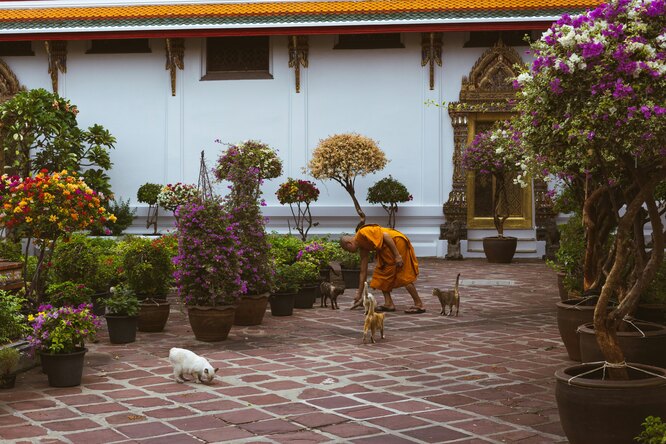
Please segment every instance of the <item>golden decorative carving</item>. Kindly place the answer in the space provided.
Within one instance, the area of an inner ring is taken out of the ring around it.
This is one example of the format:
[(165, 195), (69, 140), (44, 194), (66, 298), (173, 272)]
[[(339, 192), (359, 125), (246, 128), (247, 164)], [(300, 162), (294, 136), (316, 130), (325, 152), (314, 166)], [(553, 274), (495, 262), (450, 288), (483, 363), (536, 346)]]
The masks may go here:
[(289, 60), (288, 65), (290, 68), (294, 68), (295, 74), (295, 83), (296, 93), (300, 93), (300, 67), (308, 68), (308, 54), (309, 50), (308, 41), (308, 36), (303, 35), (301, 36), (289, 36), (288, 39), (289, 44), (288, 48), (289, 54)]
[(166, 70), (170, 71), (171, 88), (172, 96), (176, 96), (176, 85), (177, 69), (184, 70), (184, 38), (166, 38)]
[(45, 47), (48, 59), (48, 69), (52, 82), (53, 93), (58, 93), (58, 71), (62, 72), (63, 74), (67, 72), (67, 41), (55, 40), (57, 41), (45, 41)]
[(453, 171), (452, 190), (449, 195), (448, 201), (442, 206), (447, 222), (458, 220), (462, 222), (466, 234), (468, 212), (467, 179), (462, 163), (462, 156), (465, 146), (469, 143), (474, 124), (481, 114), (489, 117), (511, 112), (512, 106), (510, 100), (516, 96), (509, 79), (519, 74), (513, 65), (524, 65), (520, 56), (513, 48), (507, 46), (500, 40), (492, 47), (486, 50), (473, 66), (468, 76), (463, 78), (458, 102), (450, 103), (448, 109), (454, 131)]
[(12, 97), (17, 93), (25, 88), (21, 86), (16, 76), (6, 63), (0, 58), (0, 103), (4, 102)]
[(429, 63), (429, 82), (430, 90), (434, 90), (434, 78), (435, 70), (434, 65), (442, 66), (442, 38), (440, 33), (429, 32), (431, 33), (422, 33), (422, 62), (421, 60), (422, 67)]

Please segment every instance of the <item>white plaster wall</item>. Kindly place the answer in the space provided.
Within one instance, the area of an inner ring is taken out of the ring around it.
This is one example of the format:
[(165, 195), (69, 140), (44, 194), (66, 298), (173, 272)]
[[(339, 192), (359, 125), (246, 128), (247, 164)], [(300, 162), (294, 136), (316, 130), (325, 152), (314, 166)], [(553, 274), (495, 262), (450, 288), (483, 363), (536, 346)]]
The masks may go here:
[[(443, 34), (442, 67), (436, 67), (435, 89), (429, 90), (428, 67), (421, 67), (421, 33), (403, 34), (404, 49), (356, 50), (333, 50), (335, 36), (310, 36), (309, 67), (301, 69), (301, 94), (295, 92), (293, 69), (288, 67), (287, 37), (271, 36), (271, 69), (274, 79), (255, 80), (203, 81), (203, 39), (185, 39), (185, 69), (177, 72), (177, 95), (172, 98), (168, 72), (165, 68), (164, 40), (150, 39), (151, 54), (85, 54), (88, 41), (69, 41), (66, 74), (60, 74), (60, 93), (80, 108), (79, 123), (83, 126), (98, 123), (108, 128), (117, 139), (116, 148), (112, 153), (114, 166), (110, 173), (115, 194), (139, 206), (139, 215), (145, 214), (145, 208), (136, 202), (136, 190), (142, 183), (197, 182), (200, 152), (204, 150), (210, 168), (224, 146), (213, 141), (233, 143), (251, 138), (262, 140), (277, 149), (284, 162), (284, 176), (265, 183), (266, 214), (271, 217), (270, 229), (285, 231), (290, 217), (289, 207), (280, 206), (274, 195), (278, 185), (288, 177), (312, 179), (301, 172), (320, 139), (339, 132), (357, 132), (375, 139), (391, 161), (384, 171), (356, 180), (357, 196), (368, 216), (368, 222), (385, 223), (386, 217), (381, 207), (373, 207), (365, 201), (368, 187), (389, 174), (404, 183), (415, 200), (400, 206), (397, 227), (412, 237), (420, 254), (435, 254), (440, 224), (444, 222), (442, 207), (451, 189), (453, 131), (445, 107), (426, 105), (426, 100), (438, 103), (457, 101), (462, 77), (468, 73), (485, 48), (463, 48), (465, 33), (447, 33)], [(329, 181), (318, 183), (322, 195), (311, 211), (320, 225), (311, 232), (320, 234), (352, 231), (358, 220), (350, 198), (338, 183)], [(42, 42), (33, 42), (36, 57), (8, 57), (4, 58), (25, 87), (52, 89)], [(218, 184), (217, 189), (223, 193), (225, 186)]]

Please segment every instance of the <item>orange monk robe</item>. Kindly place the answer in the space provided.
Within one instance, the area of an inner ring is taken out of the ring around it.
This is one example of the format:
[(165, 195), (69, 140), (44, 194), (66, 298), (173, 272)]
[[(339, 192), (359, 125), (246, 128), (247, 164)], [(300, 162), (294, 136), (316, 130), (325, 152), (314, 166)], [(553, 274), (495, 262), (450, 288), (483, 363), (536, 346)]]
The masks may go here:
[[(364, 226), (355, 234), (355, 239), (360, 248), (370, 251), (375, 251), (376, 264), (370, 284), (371, 288), (387, 291), (407, 285), (416, 281), (419, 272), (418, 265), (414, 250), (408, 238), (397, 230), (386, 228), (374, 224)], [(403, 266), (399, 269), (395, 264), (395, 259), (391, 250), (384, 242), (383, 233), (388, 233), (394, 241), (403, 261)]]

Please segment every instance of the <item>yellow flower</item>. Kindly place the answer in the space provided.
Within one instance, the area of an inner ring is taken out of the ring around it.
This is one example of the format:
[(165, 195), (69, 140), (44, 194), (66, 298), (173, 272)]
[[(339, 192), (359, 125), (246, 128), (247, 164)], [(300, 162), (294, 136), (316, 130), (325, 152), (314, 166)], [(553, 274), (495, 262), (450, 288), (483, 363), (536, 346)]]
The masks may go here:
[(55, 215), (51, 215), (49, 218), (50, 223), (51, 222), (55, 222), (57, 221), (57, 217)]
[(27, 320), (31, 322), (35, 319), (34, 315), (30, 314), (27, 316)]
[(111, 214), (108, 218), (108, 220), (114, 223), (116, 222), (117, 218), (115, 215)]
[(25, 221), (29, 223), (32, 222), (33, 219), (32, 218), (28, 216), (29, 217), (26, 217)]

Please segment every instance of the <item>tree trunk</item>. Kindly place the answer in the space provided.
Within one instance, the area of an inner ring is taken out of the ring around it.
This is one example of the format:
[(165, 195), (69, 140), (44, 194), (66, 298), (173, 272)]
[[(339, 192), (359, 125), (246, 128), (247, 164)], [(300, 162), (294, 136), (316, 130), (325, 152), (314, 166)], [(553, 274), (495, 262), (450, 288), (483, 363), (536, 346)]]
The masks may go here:
[(366, 216), (361, 207), (355, 195), (355, 191), (353, 185), (354, 184), (345, 184), (344, 187), (352, 199), (356, 210), (360, 218), (360, 221), (355, 230), (357, 230), (364, 225), (366, 220)]

